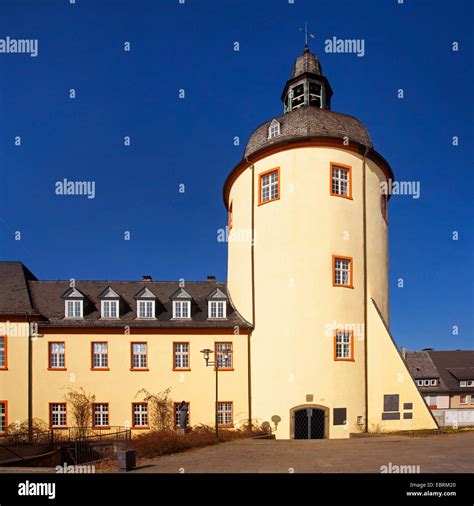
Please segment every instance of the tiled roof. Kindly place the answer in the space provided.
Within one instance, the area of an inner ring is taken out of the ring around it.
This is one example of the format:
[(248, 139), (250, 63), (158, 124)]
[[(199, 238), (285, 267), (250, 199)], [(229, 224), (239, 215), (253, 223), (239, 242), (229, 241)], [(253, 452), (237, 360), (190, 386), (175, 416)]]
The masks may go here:
[(474, 379), (474, 350), (464, 350), (442, 351), (426, 350), (418, 352), (406, 352), (406, 359), (407, 366), (415, 380), (422, 379), (439, 378), (439, 385), (435, 387), (419, 387), (423, 393), (465, 393), (474, 390), (473, 388), (460, 387), (458, 382), (462, 379)]
[(245, 156), (249, 156), (263, 148), (289, 140), (306, 139), (313, 137), (318, 138), (324, 137), (342, 139), (346, 137), (353, 141), (371, 148), (372, 143), (365, 127), (355, 117), (312, 106), (306, 105), (276, 118), (280, 123), (280, 135), (269, 139), (267, 130), (273, 118), (259, 126), (250, 137), (245, 150)]
[(474, 391), (474, 387), (460, 387), (458, 382), (462, 379), (474, 379), (474, 350), (464, 350), (440, 351), (428, 350), (431, 359), (439, 372), (441, 377), (447, 388), (450, 392), (461, 393), (467, 393), (470, 391)]
[[(191, 281), (185, 283), (185, 290), (192, 297), (191, 308), (192, 319), (172, 319), (172, 302), (170, 298), (180, 287), (180, 283), (172, 281), (76, 281), (75, 287), (84, 297), (84, 319), (64, 319), (64, 295), (70, 287), (70, 281), (49, 281), (37, 280), (20, 262), (0, 262), (0, 315), (24, 315), (26, 311), (34, 311), (43, 317), (38, 326), (87, 328), (96, 327), (110, 328), (123, 326), (150, 328), (193, 328), (228, 329), (236, 327), (245, 328), (253, 327), (236, 311), (229, 299), (226, 319), (208, 319), (208, 305), (207, 298), (217, 287), (228, 297), (226, 283), (213, 281)], [(120, 319), (100, 319), (100, 295), (108, 286), (120, 296)], [(137, 319), (137, 303), (134, 297), (146, 287), (157, 297), (155, 304), (156, 320)]]
[(439, 379), (438, 385), (434, 386), (423, 386), (418, 388), (424, 393), (434, 393), (446, 391), (446, 386), (443, 382), (438, 371), (430, 357), (427, 351), (420, 351), (416, 352), (407, 352), (405, 359), (408, 368), (415, 381), (418, 379)]
[(29, 279), (36, 279), (32, 273), (20, 262), (0, 262), (0, 315), (6, 315), (10, 316), (19, 315), (23, 315), (33, 312), (27, 281)]

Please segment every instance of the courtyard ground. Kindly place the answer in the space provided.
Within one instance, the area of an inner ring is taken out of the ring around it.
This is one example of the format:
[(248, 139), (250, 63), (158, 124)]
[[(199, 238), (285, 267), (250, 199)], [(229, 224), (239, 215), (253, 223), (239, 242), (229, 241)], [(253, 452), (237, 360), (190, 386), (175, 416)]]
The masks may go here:
[[(151, 459), (140, 459), (133, 473), (311, 473), (317, 472), (336, 473), (381, 473), (381, 466), (412, 466), (419, 466), (420, 473), (474, 473), (474, 431), (461, 433), (411, 437), (405, 436), (386, 436), (330, 440), (266, 440), (248, 439), (225, 443)], [(54, 468), (0, 468), (0, 472), (55, 472)], [(96, 472), (115, 471), (115, 463)], [(417, 472), (419, 468), (412, 468)]]
[(284, 473), (292, 472), (299, 473), (326, 472), (335, 473), (381, 473), (381, 466), (398, 466), (402, 465), (419, 466), (420, 473), (446, 473), (455, 472), (470, 473), (474, 472), (474, 431), (464, 433), (435, 435), (419, 437), (395, 436), (386, 436), (332, 440), (266, 440), (246, 439), (162, 457), (140, 460), (138, 469), (132, 472), (145, 473)]

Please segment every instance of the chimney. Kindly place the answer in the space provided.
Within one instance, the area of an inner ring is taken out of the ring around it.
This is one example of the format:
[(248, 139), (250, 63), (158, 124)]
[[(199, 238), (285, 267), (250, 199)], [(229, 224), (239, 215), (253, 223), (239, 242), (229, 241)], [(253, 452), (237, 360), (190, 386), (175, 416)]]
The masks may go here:
[(151, 282), (152, 281), (152, 277), (149, 275), (143, 275), (143, 281), (147, 282)]
[(400, 349), (401, 355), (404, 361), (405, 359), (406, 361), (406, 347), (401, 347)]
[(210, 282), (215, 282), (216, 280), (215, 276), (209, 275), (207, 277), (207, 281)]

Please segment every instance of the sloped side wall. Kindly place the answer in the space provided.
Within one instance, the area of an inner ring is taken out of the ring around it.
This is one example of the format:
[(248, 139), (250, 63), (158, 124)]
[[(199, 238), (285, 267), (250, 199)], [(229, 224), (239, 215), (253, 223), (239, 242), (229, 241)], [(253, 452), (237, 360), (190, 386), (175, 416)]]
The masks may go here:
[(401, 430), (435, 429), (437, 425), (434, 418), (417, 388), (389, 332), (374, 301), (369, 298), (368, 305), (368, 360), (368, 411), (369, 415), (368, 432), (382, 431)]

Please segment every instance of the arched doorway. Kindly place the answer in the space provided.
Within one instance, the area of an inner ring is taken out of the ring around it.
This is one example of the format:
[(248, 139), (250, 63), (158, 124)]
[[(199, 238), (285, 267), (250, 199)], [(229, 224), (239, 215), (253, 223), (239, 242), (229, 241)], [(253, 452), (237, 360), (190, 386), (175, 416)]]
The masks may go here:
[(329, 427), (328, 423), (329, 417), (329, 408), (319, 405), (310, 404), (293, 407), (290, 411), (290, 431), (292, 439), (323, 439), (328, 437), (328, 433)]

